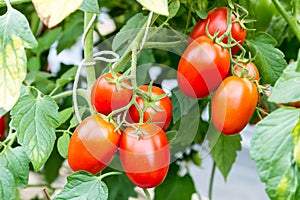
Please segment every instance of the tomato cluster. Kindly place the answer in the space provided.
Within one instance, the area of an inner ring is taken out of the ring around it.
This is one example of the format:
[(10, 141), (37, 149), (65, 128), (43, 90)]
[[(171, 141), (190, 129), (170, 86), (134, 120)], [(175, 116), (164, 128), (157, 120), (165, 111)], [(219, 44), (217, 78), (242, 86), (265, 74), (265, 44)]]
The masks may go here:
[[(177, 77), (179, 87), (184, 94), (192, 98), (202, 98), (208, 96), (214, 92), (211, 105), (211, 110), (212, 122), (219, 131), (227, 135), (232, 135), (240, 132), (247, 124), (250, 120), (255, 110), (258, 99), (258, 90), (255, 81), (258, 82), (260, 78), (259, 73), (255, 65), (250, 61), (244, 62), (245, 58), (234, 59), (232, 55), (238, 52), (243, 44), (246, 36), (246, 31), (236, 18), (237, 15), (228, 8), (216, 8), (208, 13), (208, 17), (204, 20), (201, 19), (195, 26), (190, 35), (189, 45), (184, 52), (179, 62)], [(241, 55), (245, 55), (244, 51)], [(226, 20), (231, 18), (231, 21)]]
[(74, 171), (83, 170), (96, 174), (105, 168), (113, 158), (116, 153), (119, 153), (122, 166), (129, 179), (138, 186), (144, 188), (152, 188), (162, 183), (166, 176), (168, 171), (170, 160), (170, 149), (167, 137), (165, 132), (168, 128), (170, 124), (172, 116), (172, 104), (170, 99), (162, 89), (151, 84), (133, 88), (129, 80), (124, 76), (115, 72), (110, 72), (102, 75), (96, 80), (92, 88), (90, 97), (92, 106), (98, 113), (84, 119), (75, 130), (70, 141), (68, 153), (68, 161), (70, 166)]

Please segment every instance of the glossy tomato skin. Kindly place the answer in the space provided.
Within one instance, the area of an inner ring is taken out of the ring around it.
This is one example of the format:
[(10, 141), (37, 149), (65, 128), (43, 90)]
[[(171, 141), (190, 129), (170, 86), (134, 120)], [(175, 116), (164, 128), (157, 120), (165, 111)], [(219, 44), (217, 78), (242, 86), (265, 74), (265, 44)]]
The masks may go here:
[(201, 36), (195, 40), (187, 47), (180, 60), (178, 66), (177, 78), (179, 87), (184, 94), (192, 98), (201, 98), (205, 97), (218, 87), (218, 86), (227, 75), (230, 67), (230, 55), (227, 49), (222, 48), (221, 46), (215, 43), (210, 39), (206, 36)]
[(234, 76), (230, 76), (225, 79), (218, 88), (215, 93), (212, 100), (212, 121), (216, 128), (224, 134), (228, 135), (232, 135), (240, 132), (247, 124), (250, 120), (255, 110), (257, 104), (258, 98), (258, 93), (256, 85), (248, 80), (247, 78), (242, 78)]
[(120, 139), (120, 134), (115, 131), (115, 127), (110, 123), (106, 121), (100, 117), (96, 115), (92, 115), (81, 122), (75, 130), (70, 140), (68, 151), (68, 161), (70, 166), (74, 171), (83, 170), (87, 171), (94, 174), (98, 173), (106, 167), (112, 159), (118, 147)]
[[(196, 25), (192, 31), (190, 35), (190, 41), (194, 40), (198, 37), (201, 36), (206, 35), (206, 27), (207, 23), (209, 23), (208, 28), (210, 34), (213, 35), (216, 31), (220, 31), (219, 32), (218, 36), (220, 36), (226, 32), (227, 28), (227, 14), (228, 10), (225, 6), (221, 8), (217, 8), (209, 12), (207, 17), (205, 20), (201, 19), (200, 20)], [(243, 44), (246, 37), (246, 30), (244, 30), (238, 22), (233, 22), (231, 31), (232, 37), (242, 45)], [(239, 50), (239, 46), (235, 46), (231, 48), (233, 54), (237, 53)], [(236, 17), (233, 13), (231, 16), (231, 20), (233, 21), (237, 18)], [(223, 40), (224, 43), (227, 43), (228, 38), (226, 36)]]
[(6, 115), (5, 115), (1, 117), (0, 118), (0, 141), (3, 141), (5, 137), (6, 129)]
[[(110, 79), (114, 79), (111, 73), (107, 73), (102, 75), (97, 79), (93, 85), (91, 92), (91, 97), (90, 95), (92, 105), (97, 111), (98, 112), (103, 114), (106, 115), (110, 114), (112, 111), (120, 108), (126, 106), (129, 102), (131, 98), (132, 94), (131, 90), (124, 87), (121, 87), (120, 91), (119, 89), (118, 91), (116, 84), (107, 81), (106, 78)], [(128, 85), (131, 83), (127, 80), (122, 81)], [(119, 77), (122, 75), (116, 72), (116, 76)]]
[(242, 71), (243, 71), (243, 69), (242, 68), (238, 66), (234, 66), (234, 70), (235, 74), (239, 77), (242, 77), (242, 73), (245, 77), (246, 75), (248, 76), (246, 78), (251, 79), (258, 81), (260, 80), (260, 77), (259, 72), (256, 66), (253, 62), (250, 61), (250, 62), (246, 64), (246, 63), (239, 62), (238, 64), (241, 65), (248, 70), (248, 74), (248, 75), (247, 74), (247, 72), (244, 70), (244, 74)]
[[(147, 107), (145, 111), (144, 110), (143, 118), (143, 122), (145, 122), (150, 119), (151, 119), (151, 123), (152, 123), (156, 122), (156, 126), (157, 125), (165, 130), (167, 130), (171, 122), (172, 116), (172, 103), (169, 97), (167, 96), (163, 98), (156, 101), (152, 100), (148, 101), (137, 95), (136, 100), (141, 109), (144, 109), (146, 105)], [(130, 107), (128, 115), (129, 121), (134, 121), (132, 122), (138, 123), (140, 119), (140, 116), (138, 110), (135, 105), (134, 105)], [(164, 95), (166, 93), (160, 88), (152, 85), (152, 89), (151, 96), (154, 98), (160, 95)], [(148, 85), (144, 85), (139, 87), (142, 91), (146, 92), (150, 89)], [(158, 110), (154, 109), (152, 105), (154, 105), (160, 109)]]
[(136, 185), (142, 188), (150, 188), (155, 187), (161, 184), (164, 180), (167, 174), (169, 168), (170, 158), (170, 149), (167, 137), (165, 133), (161, 128), (154, 124), (143, 124), (139, 126), (139, 136), (133, 127), (129, 127), (125, 129), (121, 137), (119, 150), (121, 162), (125, 172), (129, 179)]

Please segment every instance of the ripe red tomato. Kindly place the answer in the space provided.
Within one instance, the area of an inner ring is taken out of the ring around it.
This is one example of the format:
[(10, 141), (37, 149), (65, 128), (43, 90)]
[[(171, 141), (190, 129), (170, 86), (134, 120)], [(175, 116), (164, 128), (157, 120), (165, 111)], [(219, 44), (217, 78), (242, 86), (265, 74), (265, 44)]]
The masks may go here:
[[(238, 64), (242, 65), (244, 68), (248, 69), (248, 73), (247, 77), (245, 77), (249, 79), (253, 78), (253, 80), (259, 81), (260, 77), (259, 72), (257, 68), (253, 62), (250, 62), (246, 64), (246, 63), (239, 62)], [(242, 68), (238, 66), (234, 66), (234, 71), (237, 76), (242, 77), (242, 70), (243, 70)], [(246, 76), (247, 72), (246, 70), (244, 70), (243, 75)]]
[(210, 94), (214, 90), (215, 90), (222, 81), (227, 75), (230, 67), (230, 55), (228, 51), (212, 41), (211, 39), (206, 36), (201, 36), (195, 40), (187, 47), (180, 60), (178, 66), (177, 80), (180, 88), (184, 94), (192, 98), (202, 98)]
[(1, 117), (0, 118), (0, 141), (3, 141), (5, 137), (6, 127), (6, 115), (5, 115)]
[(224, 134), (228, 135), (232, 135), (240, 132), (247, 124), (250, 120), (255, 110), (258, 99), (258, 93), (256, 85), (248, 80), (247, 78), (242, 78), (234, 76), (230, 76), (225, 79), (220, 85), (216, 91), (213, 97), (212, 102), (212, 120), (216, 128)]
[[(143, 114), (143, 122), (145, 122), (150, 119), (152, 123), (158, 123), (155, 125), (157, 125), (165, 130), (167, 130), (170, 124), (172, 117), (172, 104), (170, 98), (167, 96), (163, 98), (156, 101), (155, 102), (155, 98), (161, 95), (164, 95), (165, 93), (161, 88), (154, 86), (152, 86), (152, 88), (151, 97), (147, 100), (139, 96), (136, 97), (136, 100), (139, 105), (141, 109), (145, 109), (144, 113)], [(135, 105), (134, 105), (130, 107), (128, 115), (129, 121), (134, 121), (132, 122), (138, 123), (140, 119), (140, 115)], [(146, 85), (138, 87), (143, 91), (148, 92), (149, 88), (149, 86), (147, 85)], [(159, 108), (159, 110), (156, 110), (155, 107)]]
[[(216, 31), (220, 31), (219, 32), (218, 36), (220, 36), (226, 32), (227, 28), (227, 14), (228, 8), (224, 7), (220, 8), (217, 8), (209, 12), (207, 17), (205, 20), (201, 19), (200, 20), (196, 25), (192, 31), (190, 35), (190, 41), (194, 40), (198, 37), (201, 36), (206, 35), (206, 26), (209, 22), (208, 27), (209, 33), (213, 36)], [(246, 30), (243, 29), (239, 23), (240, 22), (233, 22), (231, 31), (232, 36), (238, 43), (242, 45), (243, 44), (246, 37)], [(235, 46), (231, 48), (233, 54), (234, 54), (239, 51), (239, 46)], [(236, 16), (232, 13), (231, 18), (232, 22), (236, 19)], [(225, 37), (223, 40), (224, 44), (228, 42), (228, 37)]]
[(125, 172), (129, 179), (136, 185), (142, 188), (151, 188), (157, 186), (163, 182), (167, 174), (169, 166), (170, 160), (170, 149), (166, 135), (164, 131), (159, 127), (154, 124), (143, 124), (138, 127), (138, 133), (135, 128), (131, 127), (126, 128), (123, 133), (121, 137), (119, 150), (121, 162)]
[(95, 174), (104, 169), (109, 163), (112, 159), (118, 147), (120, 139), (120, 134), (115, 131), (114, 125), (106, 121), (97, 115), (94, 115), (87, 118), (81, 122), (75, 130), (70, 140), (68, 152), (68, 161), (70, 166), (74, 171), (83, 170), (87, 171), (91, 173)]
[[(120, 90), (118, 90), (117, 85), (106, 80), (107, 79), (113, 79), (113, 77), (111, 73), (107, 73), (102, 75), (95, 81), (95, 82), (92, 88), (91, 93), (91, 102), (93, 106), (97, 111), (98, 112), (103, 114), (106, 115), (110, 114), (112, 111), (120, 108), (126, 106), (129, 102), (131, 98), (133, 92), (129, 89), (122, 86)], [(130, 85), (130, 83), (128, 80), (124, 80), (123, 83)], [(122, 75), (116, 72), (116, 76), (119, 77)]]

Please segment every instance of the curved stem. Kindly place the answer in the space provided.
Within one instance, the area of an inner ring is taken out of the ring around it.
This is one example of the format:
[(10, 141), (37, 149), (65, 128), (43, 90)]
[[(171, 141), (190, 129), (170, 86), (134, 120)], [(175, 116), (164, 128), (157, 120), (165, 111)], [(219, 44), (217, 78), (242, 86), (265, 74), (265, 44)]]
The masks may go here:
[(104, 174), (103, 174), (99, 176), (100, 181), (101, 180), (105, 178), (106, 177), (114, 175), (121, 175), (124, 173), (122, 172), (109, 172)]
[(192, 5), (192, 1), (190, 0), (188, 0), (189, 7), (188, 14), (188, 15), (185, 28), (184, 33), (186, 36), (186, 32), (187, 33), (191, 18)]
[(213, 186), (214, 177), (215, 175), (216, 164), (214, 161), (211, 174), (210, 178), (209, 189), (209, 193), (208, 196), (209, 194), (209, 199), (212, 200)]
[[(58, 100), (65, 97), (71, 96), (73, 93), (73, 91), (71, 90), (67, 91), (66, 91), (53, 96), (52, 95), (52, 99), (57, 100)], [(87, 100), (89, 101), (89, 99), (87, 99), (86, 90), (82, 89), (77, 89), (77, 94), (78, 94), (83, 97)]]
[(280, 13), (284, 18), (294, 33), (298, 39), (299, 41), (300, 39), (300, 27), (297, 22), (296, 18), (289, 15), (282, 6), (280, 2), (277, 0), (272, 0), (272, 1), (276, 7), (279, 11)]

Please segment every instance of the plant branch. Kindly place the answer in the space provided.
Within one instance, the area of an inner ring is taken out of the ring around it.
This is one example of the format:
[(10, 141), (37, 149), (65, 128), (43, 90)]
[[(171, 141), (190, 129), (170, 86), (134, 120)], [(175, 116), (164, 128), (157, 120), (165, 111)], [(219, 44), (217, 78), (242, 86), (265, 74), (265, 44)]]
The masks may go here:
[(214, 161), (213, 165), (210, 178), (209, 189), (209, 193), (208, 196), (209, 194), (209, 199), (212, 200), (213, 186), (214, 177), (215, 175), (216, 164)]
[(277, 9), (284, 18), (298, 39), (299, 41), (300, 39), (300, 26), (299, 26), (295, 17), (289, 15), (282, 6), (280, 2), (277, 0), (272, 0), (272, 2), (273, 2)]
[[(66, 91), (53, 96), (52, 95), (52, 99), (57, 100), (58, 100), (65, 97), (71, 96), (73, 93), (73, 91), (71, 90), (67, 91)], [(82, 89), (77, 89), (77, 94), (78, 94), (88, 100), (87, 97), (86, 90)]]

